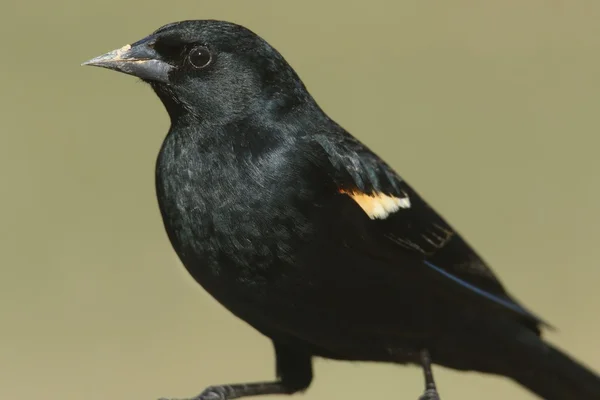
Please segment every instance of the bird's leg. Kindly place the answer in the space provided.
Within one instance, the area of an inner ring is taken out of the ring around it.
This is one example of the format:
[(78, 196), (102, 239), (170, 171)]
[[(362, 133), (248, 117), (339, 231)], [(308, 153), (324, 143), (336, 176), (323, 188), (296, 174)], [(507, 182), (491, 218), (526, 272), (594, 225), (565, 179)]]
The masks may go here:
[(270, 382), (259, 382), (239, 384), (228, 384), (208, 387), (202, 393), (197, 396), (186, 400), (227, 400), (253, 396), (259, 396), (273, 394), (292, 394), (307, 389), (312, 380), (312, 360), (310, 355), (280, 344), (274, 342), (276, 357), (276, 370), (279, 380)]
[(431, 364), (431, 360), (429, 352), (424, 348), (420, 353), (420, 361), (423, 369), (425, 380), (425, 391), (423, 395), (418, 400), (440, 400), (440, 399), (435, 383), (432, 371)]

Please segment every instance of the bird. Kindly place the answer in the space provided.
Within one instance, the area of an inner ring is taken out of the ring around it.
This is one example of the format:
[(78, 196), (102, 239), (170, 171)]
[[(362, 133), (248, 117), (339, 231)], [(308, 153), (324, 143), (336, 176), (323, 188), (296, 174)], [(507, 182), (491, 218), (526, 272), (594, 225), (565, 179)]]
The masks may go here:
[(441, 399), (431, 365), (505, 377), (536, 396), (551, 400), (600, 398), (600, 377), (590, 368), (543, 338), (543, 331), (554, 328), (523, 305), (505, 287), (488, 264), (457, 230), (384, 160), (321, 109), (298, 74), (278, 50), (248, 27), (220, 19), (179, 20), (162, 26), (137, 41), (82, 63), (130, 75), (150, 86), (171, 121), (154, 164), (156, 199), (168, 240), (189, 275), (222, 306), (272, 343), (275, 360), (275, 379), (256, 382), (206, 385), (193, 400), (222, 400), (274, 394), (285, 395), (306, 392), (313, 379), (313, 360), (318, 358), (354, 362), (374, 362), (423, 368), (424, 384), (421, 400)]

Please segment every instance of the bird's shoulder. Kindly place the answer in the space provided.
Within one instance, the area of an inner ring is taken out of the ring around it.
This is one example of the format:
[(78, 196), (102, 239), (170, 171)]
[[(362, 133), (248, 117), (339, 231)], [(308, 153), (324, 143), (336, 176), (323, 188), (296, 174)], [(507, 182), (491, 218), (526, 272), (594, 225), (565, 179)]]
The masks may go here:
[(332, 187), (341, 197), (353, 200), (353, 205), (362, 209), (364, 215), (383, 231), (388, 238), (408, 250), (416, 252), (425, 256), (434, 254), (441, 249), (454, 237), (459, 235), (450, 224), (424, 200), (422, 196), (384, 160), (364, 144), (345, 130), (338, 128), (335, 133), (317, 134), (307, 139), (321, 156), (320, 164), (326, 178), (333, 183)]
[[(371, 238), (363, 241), (366, 251), (388, 258), (390, 263), (405, 257), (422, 261), (422, 271), (460, 293), (472, 296), (516, 316), (535, 330), (542, 321), (523, 307), (509, 294), (488, 264), (453, 226), (441, 215), (404, 179), (385, 161), (355, 137), (339, 127), (334, 130), (313, 135), (306, 139), (320, 156), (321, 166), (324, 172), (322, 178), (332, 183), (331, 189), (338, 200), (332, 210), (345, 218), (349, 215), (355, 220), (353, 224), (362, 236)], [(378, 249), (372, 249), (373, 243), (377, 243)], [(348, 227), (348, 220), (343, 223)]]

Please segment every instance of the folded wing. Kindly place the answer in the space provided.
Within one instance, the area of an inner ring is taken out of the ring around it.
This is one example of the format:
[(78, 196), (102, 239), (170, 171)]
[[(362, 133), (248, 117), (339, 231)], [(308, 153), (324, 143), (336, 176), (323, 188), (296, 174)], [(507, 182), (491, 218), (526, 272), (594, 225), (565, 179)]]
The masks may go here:
[(471, 296), (481, 301), (511, 314), (537, 331), (539, 324), (546, 324), (511, 297), (489, 267), (459, 234), (414, 190), (380, 158), (352, 136), (342, 130), (337, 135), (317, 135), (312, 138), (324, 152), (328, 159), (330, 174), (340, 195), (351, 197), (356, 207), (360, 208), (368, 219), (368, 224), (374, 228), (369, 231), (374, 232), (404, 255), (409, 254), (420, 258), (425, 273), (430, 277), (442, 281), (444, 285), (459, 295)]

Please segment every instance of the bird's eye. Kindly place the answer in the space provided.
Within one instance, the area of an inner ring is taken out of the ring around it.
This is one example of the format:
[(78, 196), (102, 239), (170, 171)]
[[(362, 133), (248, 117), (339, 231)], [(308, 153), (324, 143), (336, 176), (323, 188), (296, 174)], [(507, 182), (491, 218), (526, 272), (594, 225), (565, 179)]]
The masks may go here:
[(204, 46), (198, 46), (190, 51), (188, 58), (190, 62), (194, 67), (199, 69), (207, 66), (211, 62), (212, 58), (210, 51)]

